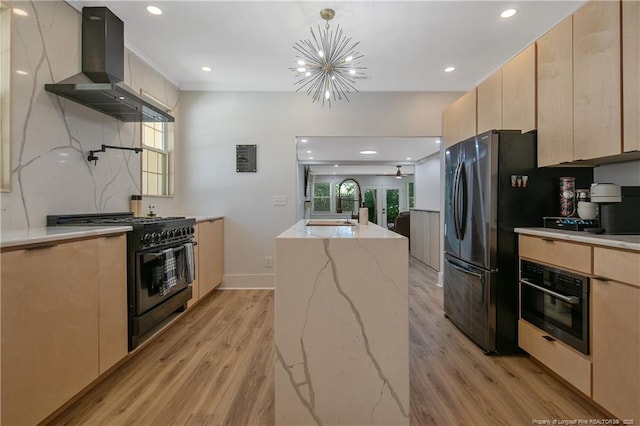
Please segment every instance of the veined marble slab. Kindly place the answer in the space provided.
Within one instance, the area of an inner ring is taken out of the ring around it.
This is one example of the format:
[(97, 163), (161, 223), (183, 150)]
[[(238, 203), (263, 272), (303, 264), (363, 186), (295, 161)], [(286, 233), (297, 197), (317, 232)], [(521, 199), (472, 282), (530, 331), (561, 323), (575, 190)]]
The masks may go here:
[(132, 230), (132, 226), (56, 226), (52, 227), (36, 227), (17, 229), (5, 230), (0, 233), (0, 247), (4, 248), (42, 243), (57, 242), (61, 242), (65, 240), (80, 238), (110, 235), (124, 233)]
[(306, 221), (301, 221), (276, 238), (275, 331), (275, 400), (276, 424), (307, 425), (311, 424), (334, 425), (409, 425), (409, 346), (408, 313), (408, 239), (371, 223), (365, 226), (305, 227)]

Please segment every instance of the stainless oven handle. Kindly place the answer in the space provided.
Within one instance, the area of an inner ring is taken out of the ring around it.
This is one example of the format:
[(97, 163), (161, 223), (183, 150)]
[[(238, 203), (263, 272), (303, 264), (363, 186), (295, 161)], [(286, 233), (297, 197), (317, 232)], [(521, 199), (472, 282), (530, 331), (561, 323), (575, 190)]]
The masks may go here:
[(449, 264), (452, 267), (467, 274), (469, 274), (478, 278), (482, 280), (484, 278), (482, 274), (476, 273), (452, 262), (445, 258), (445, 262)]
[(540, 291), (572, 305), (579, 304), (579, 298), (575, 296), (565, 296), (563, 295), (543, 287), (539, 286), (524, 279), (520, 279), (519, 282)]
[[(149, 253), (144, 253), (143, 256), (143, 263), (147, 263), (148, 262), (156, 259), (163, 256), (165, 254), (162, 252), (153, 252)], [(183, 245), (179, 246), (174, 249), (174, 253), (178, 252), (185, 249), (184, 243)], [(194, 241), (194, 242), (190, 243), (195, 247), (198, 243)]]

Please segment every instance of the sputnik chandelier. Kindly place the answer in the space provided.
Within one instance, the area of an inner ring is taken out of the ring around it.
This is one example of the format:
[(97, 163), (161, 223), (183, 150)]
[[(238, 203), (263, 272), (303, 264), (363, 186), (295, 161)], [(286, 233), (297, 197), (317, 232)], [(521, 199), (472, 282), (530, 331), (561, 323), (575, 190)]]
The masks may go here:
[(347, 92), (359, 92), (355, 86), (356, 80), (364, 78), (366, 67), (360, 66), (359, 60), (365, 56), (355, 50), (360, 42), (352, 42), (352, 37), (346, 37), (338, 24), (335, 30), (330, 30), (329, 22), (335, 15), (335, 11), (331, 9), (321, 9), (320, 14), (321, 18), (327, 22), (323, 32), (318, 24), (317, 33), (310, 27), (311, 39), (298, 41), (293, 46), (296, 51), (297, 67), (289, 69), (294, 71), (298, 80), (293, 84), (297, 87), (296, 91), (304, 91), (311, 96), (314, 102), (322, 101), (322, 105), (328, 104), (330, 108), (333, 100), (348, 100)]

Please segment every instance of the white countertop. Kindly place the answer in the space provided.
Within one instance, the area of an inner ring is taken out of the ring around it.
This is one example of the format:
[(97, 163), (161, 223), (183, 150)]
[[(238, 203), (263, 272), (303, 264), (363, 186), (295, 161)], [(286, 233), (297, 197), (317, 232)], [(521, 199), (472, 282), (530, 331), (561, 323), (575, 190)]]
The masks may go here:
[(116, 234), (127, 232), (132, 230), (132, 226), (55, 226), (53, 227), (35, 227), (18, 229), (4, 230), (0, 233), (0, 247), (4, 248), (18, 246), (60, 241), (72, 239), (92, 237)]
[[(392, 239), (405, 238), (404, 236), (388, 230), (370, 222), (366, 225), (346, 226), (340, 226), (340, 222), (344, 222), (344, 219), (331, 220), (336, 222), (336, 226), (306, 226), (308, 219), (305, 219), (298, 222), (293, 226), (282, 233), (276, 238), (326, 238), (349, 239), (375, 238), (378, 239)], [(320, 220), (326, 222), (329, 220)]]
[(610, 247), (624, 249), (640, 251), (640, 235), (620, 235), (594, 234), (583, 231), (573, 231), (545, 228), (514, 228), (516, 233), (557, 239)]

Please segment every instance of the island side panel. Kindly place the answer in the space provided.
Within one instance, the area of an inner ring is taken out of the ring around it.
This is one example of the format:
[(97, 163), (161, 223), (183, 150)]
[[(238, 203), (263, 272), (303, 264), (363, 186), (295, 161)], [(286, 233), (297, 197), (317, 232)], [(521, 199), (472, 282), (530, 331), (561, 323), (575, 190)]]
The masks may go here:
[(409, 424), (408, 241), (404, 238), (277, 238), (276, 244), (275, 329), (275, 396), (276, 424), (379, 424)]

